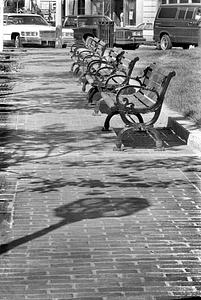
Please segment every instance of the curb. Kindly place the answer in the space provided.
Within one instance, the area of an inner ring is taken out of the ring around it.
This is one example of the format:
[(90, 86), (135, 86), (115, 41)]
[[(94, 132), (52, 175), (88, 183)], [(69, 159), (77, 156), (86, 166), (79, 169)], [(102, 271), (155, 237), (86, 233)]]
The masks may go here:
[[(186, 141), (187, 145), (193, 149), (198, 151), (201, 152), (201, 129), (197, 127), (197, 125), (192, 121), (187, 119), (186, 120), (184, 116), (180, 115), (175, 115), (177, 116), (169, 117), (168, 116), (168, 121), (167, 126), (171, 128), (180, 138)], [(174, 114), (176, 114), (175, 111)]]

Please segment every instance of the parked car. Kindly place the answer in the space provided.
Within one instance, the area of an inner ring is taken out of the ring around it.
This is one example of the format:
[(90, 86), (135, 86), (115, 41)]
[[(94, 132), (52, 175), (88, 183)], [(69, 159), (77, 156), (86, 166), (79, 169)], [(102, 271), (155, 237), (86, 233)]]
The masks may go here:
[(123, 27), (118, 27), (114, 26), (114, 22), (107, 16), (99, 15), (82, 15), (74, 16), (66, 16), (63, 26), (62, 31), (62, 43), (67, 44), (70, 40), (72, 38), (70, 29), (74, 31), (74, 38), (77, 40), (85, 40), (89, 36), (96, 36), (101, 39), (106, 40), (111, 46), (116, 45), (124, 48), (127, 47), (131, 47), (134, 49), (138, 47), (144, 40), (141, 29), (137, 29), (132, 31), (127, 28)]
[(137, 30), (135, 29), (142, 30), (142, 35), (145, 40), (146, 45), (147, 44), (152, 43), (154, 43), (153, 36), (153, 23), (149, 22), (142, 22), (135, 26), (127, 26), (125, 27), (135, 32)]
[(149, 22), (144, 22), (139, 24), (135, 27), (138, 29), (142, 29), (143, 31), (143, 37), (145, 38), (146, 42), (152, 42), (150, 43), (154, 42), (153, 37), (153, 23)]
[(65, 40), (66, 32), (70, 33), (69, 28), (73, 29), (74, 33), (74, 38), (77, 40), (86, 40), (88, 36), (97, 36), (101, 38), (101, 36), (100, 35), (104, 32), (99, 32), (98, 27), (99, 29), (99, 24), (109, 24), (114, 22), (107, 16), (99, 15), (81, 15), (75, 16), (69, 15), (71, 16), (66, 16), (65, 21), (64, 21), (62, 30), (63, 34), (63, 40), (65, 44)]
[(117, 46), (121, 46), (121, 47), (126, 49), (127, 48), (136, 49), (142, 44), (145, 42), (145, 38), (143, 36), (143, 31), (142, 29), (134, 28), (133, 29), (125, 27), (117, 27), (115, 28), (114, 39), (114, 45)]
[(73, 29), (77, 27), (77, 16), (70, 15), (65, 17), (62, 27), (62, 47), (71, 46), (74, 42), (75, 41), (74, 36), (74, 31)]
[(188, 49), (190, 45), (198, 46), (200, 35), (201, 17), (200, 19), (201, 9), (201, 3), (195, 0), (191, 3), (167, 4), (161, 4), (156, 15), (154, 26), (154, 38), (162, 50), (170, 49), (174, 46), (184, 47), (182, 49)]
[(56, 31), (55, 27), (49, 25), (47, 21), (41, 16), (36, 14), (13, 13), (4, 14), (4, 21), (3, 34), (4, 46), (13, 46), (18, 47), (28, 45), (53, 46), (55, 46), (56, 36)]

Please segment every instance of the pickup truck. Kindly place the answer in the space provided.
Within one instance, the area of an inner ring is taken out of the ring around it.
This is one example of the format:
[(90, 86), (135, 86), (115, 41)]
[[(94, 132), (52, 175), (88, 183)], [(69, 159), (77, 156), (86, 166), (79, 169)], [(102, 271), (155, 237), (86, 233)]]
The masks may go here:
[(108, 42), (110, 47), (117, 46), (124, 48), (129, 48), (134, 49), (138, 48), (140, 44), (142, 44), (145, 40), (143, 37), (143, 32), (141, 29), (131, 30), (127, 28), (123, 27), (119, 27), (115, 26), (113, 21), (107, 16), (101, 15), (80, 15), (76, 16), (67, 16), (66, 15), (62, 30), (63, 37), (65, 34), (65, 30), (72, 28), (74, 32), (74, 40), (85, 40), (89, 36), (95, 36)]

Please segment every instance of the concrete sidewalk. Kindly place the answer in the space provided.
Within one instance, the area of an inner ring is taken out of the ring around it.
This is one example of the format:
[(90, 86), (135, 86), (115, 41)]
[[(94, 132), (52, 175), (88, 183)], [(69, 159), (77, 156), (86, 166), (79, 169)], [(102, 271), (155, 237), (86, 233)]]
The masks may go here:
[[(115, 132), (103, 133), (101, 129), (105, 116), (93, 116), (91, 108), (88, 108), (86, 98), (79, 85), (69, 72), (71, 61), (65, 49), (55, 49), (35, 50), (29, 49), (23, 58), (21, 72), (16, 74), (17, 78), (16, 84), (8, 100), (24, 108), (7, 116), (4, 128), (2, 153), (0, 202), (2, 206), (0, 259), (0, 300), (50, 300), (83, 299), (87, 300), (180, 299), (186, 297), (201, 296), (201, 231), (200, 156), (180, 138), (167, 129), (161, 129), (165, 143), (166, 151), (155, 151), (152, 141), (145, 139), (146, 144), (136, 135), (134, 143), (136, 148), (129, 147), (124, 152), (114, 152)], [(159, 127), (164, 126), (168, 123), (164, 113), (159, 122)], [(111, 124), (115, 128), (120, 127), (119, 118), (115, 117)]]

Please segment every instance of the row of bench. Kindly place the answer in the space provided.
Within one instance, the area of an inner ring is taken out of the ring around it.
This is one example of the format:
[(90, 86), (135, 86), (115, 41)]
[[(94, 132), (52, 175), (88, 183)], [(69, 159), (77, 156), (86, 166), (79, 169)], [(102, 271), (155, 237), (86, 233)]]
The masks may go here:
[(88, 84), (90, 88), (87, 93), (88, 102), (94, 106), (94, 114), (103, 113), (107, 114), (102, 130), (106, 131), (110, 129), (110, 121), (113, 116), (119, 115), (126, 126), (118, 133), (115, 149), (120, 150), (123, 148), (123, 135), (131, 132), (142, 131), (147, 133), (155, 142), (157, 148), (162, 149), (163, 145), (159, 132), (154, 126), (160, 115), (166, 92), (172, 78), (176, 75), (174, 71), (167, 73), (164, 69), (158, 68), (156, 64), (152, 63), (143, 70), (139, 76), (133, 76), (132, 74), (139, 57), (131, 57), (121, 49), (108, 49), (104, 42), (95, 38), (89, 37), (85, 44), (74, 44), (71, 49), (72, 58), (74, 61), (71, 69), (75, 76), (79, 76), (79, 79), (82, 84), (82, 90), (85, 91)]

